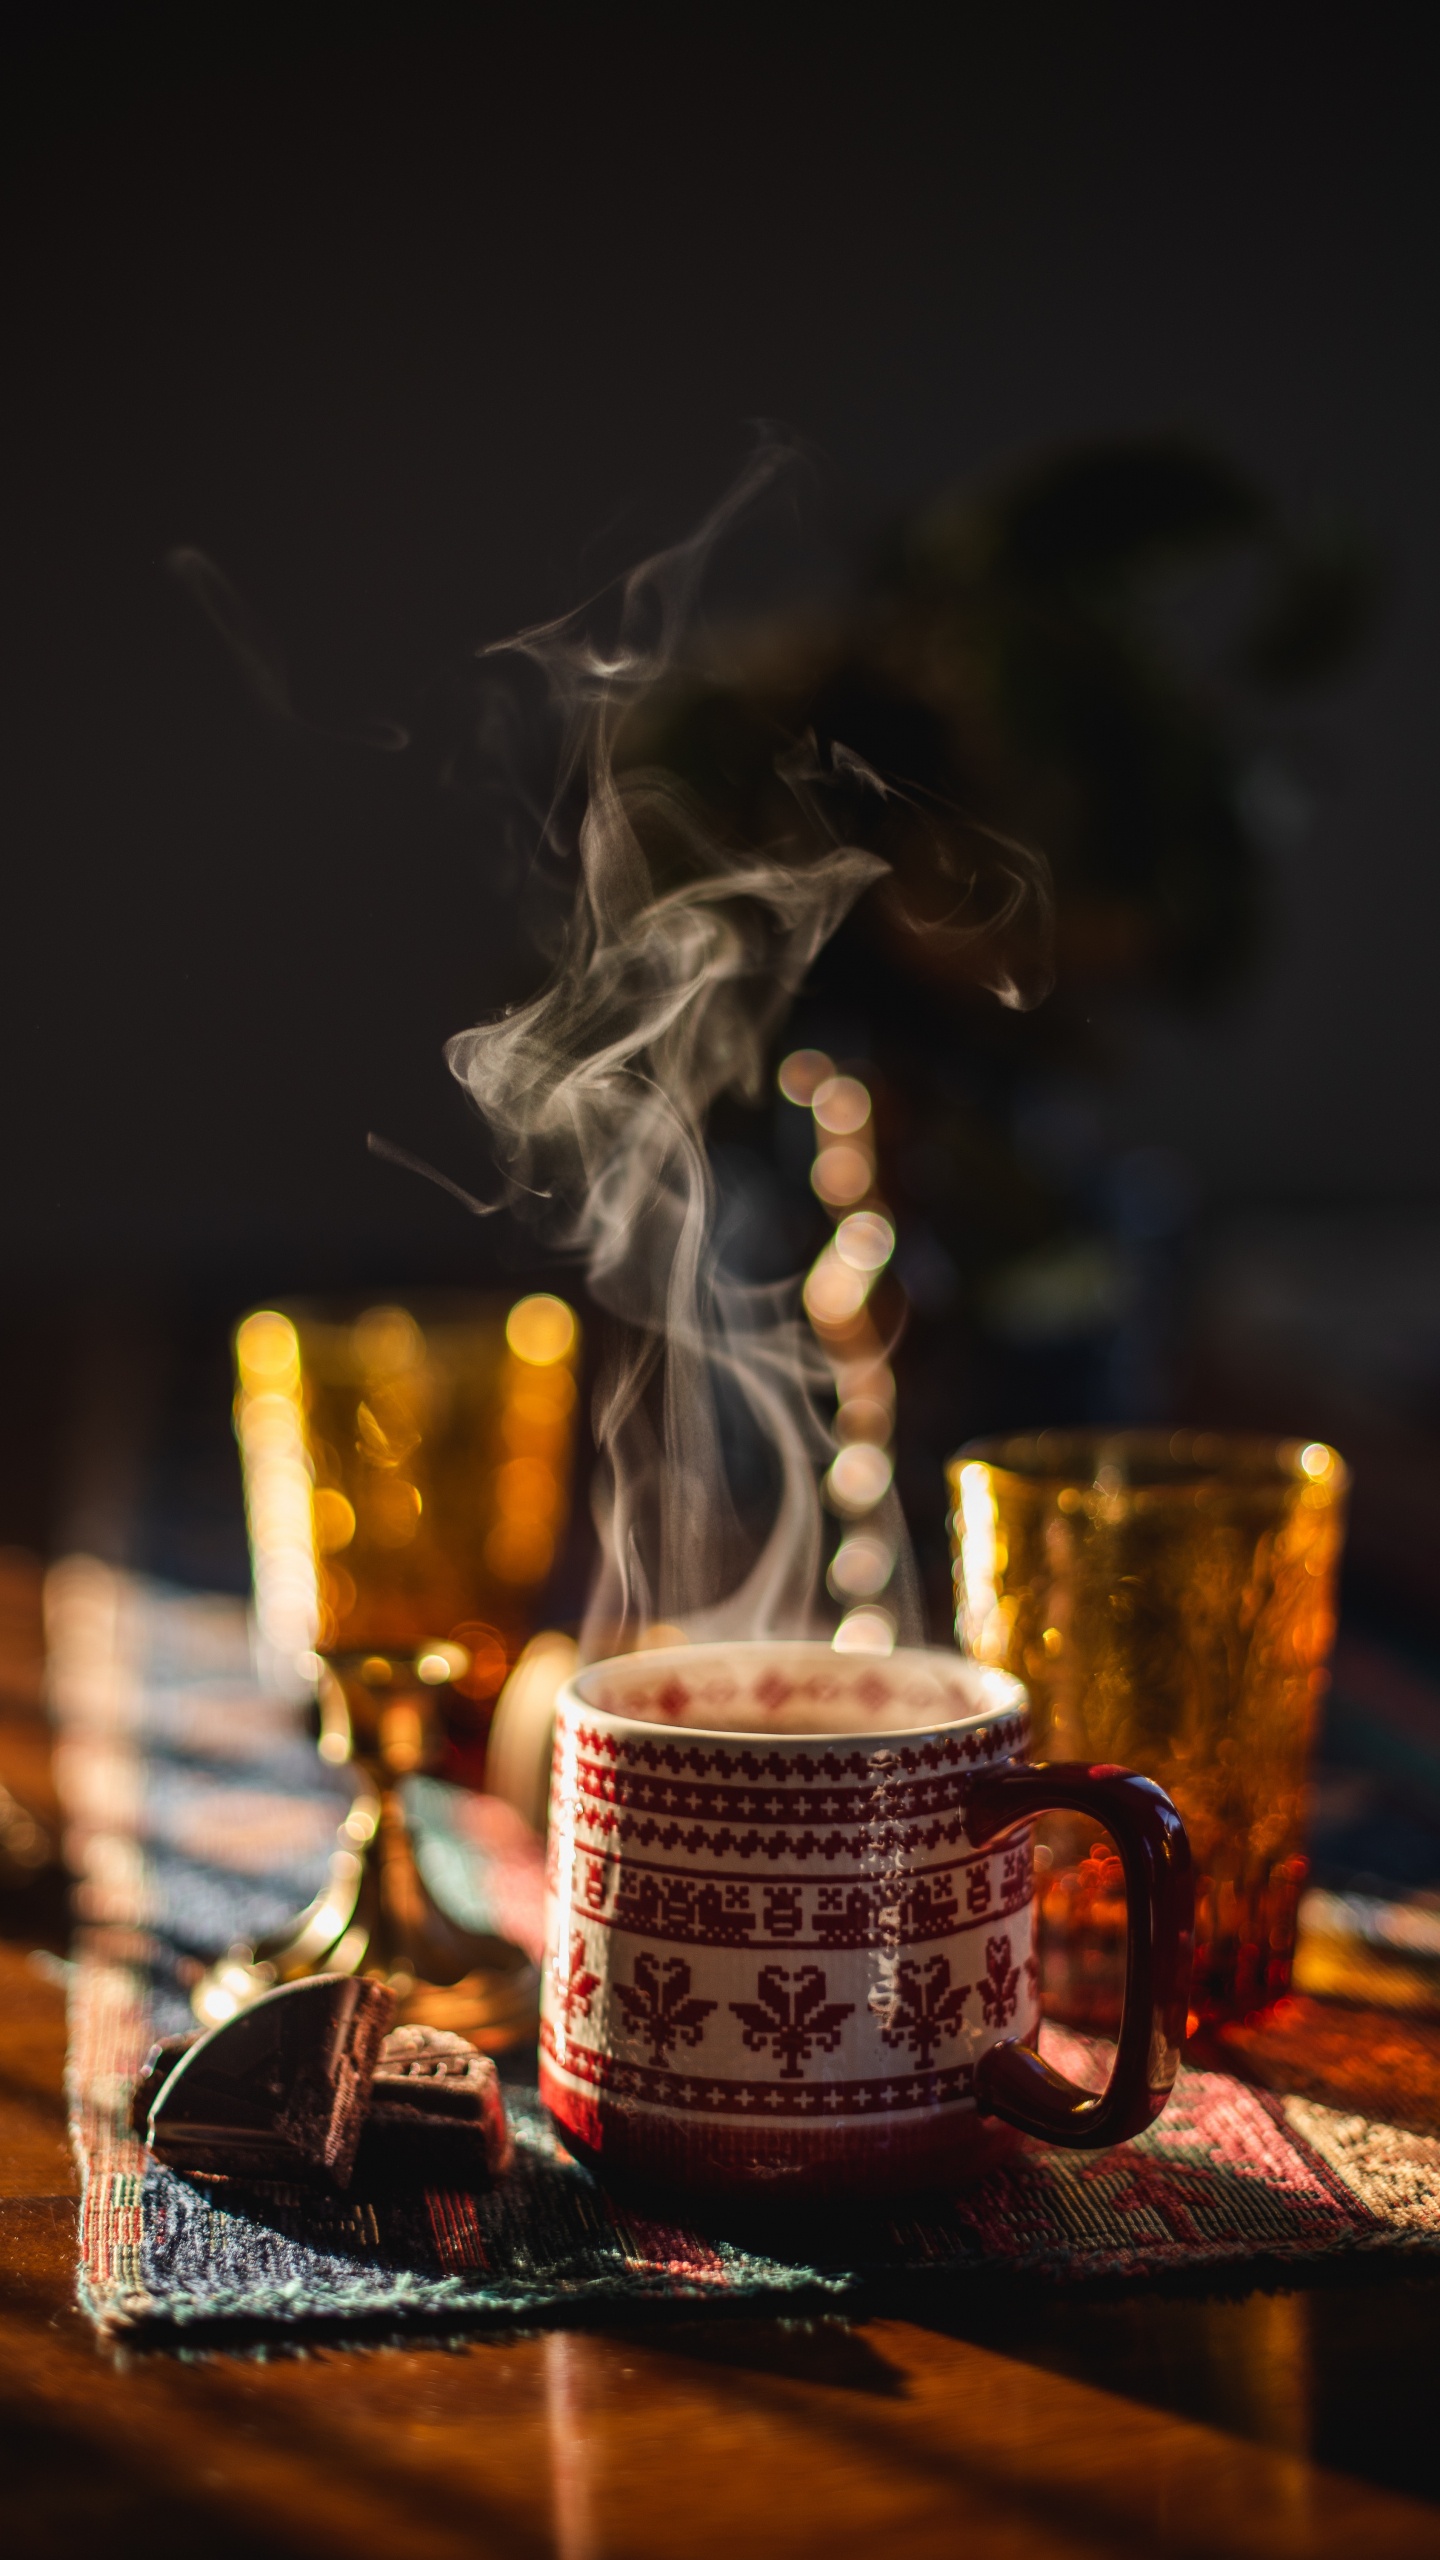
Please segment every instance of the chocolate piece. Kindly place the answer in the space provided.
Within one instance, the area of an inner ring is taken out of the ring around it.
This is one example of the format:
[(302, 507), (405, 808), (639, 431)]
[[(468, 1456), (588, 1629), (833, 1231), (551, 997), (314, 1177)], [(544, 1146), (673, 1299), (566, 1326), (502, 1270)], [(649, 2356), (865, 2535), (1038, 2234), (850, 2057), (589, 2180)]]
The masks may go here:
[(184, 2051), (152, 2103), (146, 2136), (155, 2157), (182, 2171), (259, 2180), (324, 2178), (341, 2189), (348, 2185), (369, 2102), (373, 2068), (394, 2012), (394, 1994), (383, 1984), (353, 1977), (318, 1976), (274, 1989)]
[(371, 2109), (365, 2137), (365, 2161), (389, 2171), (460, 2178), (471, 2184), (503, 2174), (511, 2161), (512, 2147), (499, 2078), (493, 2061), (458, 2034), (407, 2024), (385, 2037), (373, 2078)]
[(161, 2090), (184, 2053), (200, 2040), (202, 2030), (196, 2029), (189, 2033), (157, 2039), (150, 2047), (136, 2081), (132, 2095), (130, 2118), (132, 2128), (143, 2140), (146, 2136), (151, 2110)]

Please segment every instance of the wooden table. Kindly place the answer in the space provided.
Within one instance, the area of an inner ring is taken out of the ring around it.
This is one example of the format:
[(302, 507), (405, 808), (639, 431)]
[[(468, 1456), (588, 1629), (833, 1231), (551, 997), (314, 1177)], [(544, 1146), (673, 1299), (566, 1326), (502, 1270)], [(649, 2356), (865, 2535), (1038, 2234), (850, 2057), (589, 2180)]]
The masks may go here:
[[(74, 2176), (63, 2129), (63, 1992), (54, 1963), (59, 1907), (46, 1884), (0, 1895), (0, 2456), (7, 2556), (145, 2552), (155, 2560), (338, 2554), (425, 2560), (773, 2555), (984, 2554), (984, 2560), (1147, 2554), (1382, 2557), (1440, 2552), (1439, 2278), (1389, 2276), (1227, 2300), (1138, 2291), (1110, 2301), (1016, 2292), (937, 2321), (672, 2317), (468, 2343), (455, 2351), (330, 2350), (272, 2361), (108, 2351), (73, 2306)], [(0, 1773), (46, 1810), (33, 1698), (0, 1668)]]

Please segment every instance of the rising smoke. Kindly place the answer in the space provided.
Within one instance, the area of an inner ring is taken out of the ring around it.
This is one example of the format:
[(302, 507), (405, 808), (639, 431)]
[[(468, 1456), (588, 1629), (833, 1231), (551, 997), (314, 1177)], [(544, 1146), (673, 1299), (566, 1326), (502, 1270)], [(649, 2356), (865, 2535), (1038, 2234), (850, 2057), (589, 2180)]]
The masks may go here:
[[(796, 827), (761, 847), (733, 842), (671, 772), (617, 755), (622, 733), (695, 645), (700, 583), (715, 546), (792, 459), (767, 446), (694, 535), (636, 568), (608, 598), (613, 624), (602, 644), (586, 612), (519, 636), (486, 657), (526, 662), (543, 680), (560, 739), (555, 787), (539, 827), (539, 850), (574, 881), (564, 940), (550, 978), (532, 1000), (449, 1041), (446, 1058), (488, 1125), (507, 1200), (584, 1257), (592, 1298), (617, 1321), (595, 1401), (602, 1565), (586, 1625), (589, 1652), (621, 1649), (657, 1619), (702, 1636), (816, 1633), (821, 1624), (822, 1517), (816, 1479), (834, 1446), (819, 1416), (831, 1372), (801, 1312), (799, 1282), (763, 1286), (725, 1273), (715, 1247), (715, 1186), (705, 1144), (706, 1113), (723, 1092), (760, 1102), (774, 1034), (815, 956), (865, 889), (888, 870), (882, 856), (816, 830), (817, 785), (830, 772), (886, 795), (891, 787), (840, 742), (782, 741), (775, 770), (794, 795)], [(722, 1413), (739, 1404), (779, 1475), (772, 1519), (759, 1535), (739, 1515), (728, 1483)], [(923, 1641), (918, 1591), (893, 1493), (886, 1528), (904, 1557), (892, 1589), (902, 1641)]]
[[(715, 1187), (705, 1145), (705, 1115), (723, 1091), (761, 1100), (771, 1039), (812, 960), (884, 862), (853, 845), (810, 854), (730, 845), (670, 773), (616, 767), (619, 728), (673, 671), (692, 631), (699, 580), (717, 541), (774, 477), (781, 457), (765, 452), (690, 539), (634, 569), (618, 592), (614, 635), (601, 647), (578, 616), (503, 644), (541, 670), (560, 718), (560, 768), (545, 831), (570, 856), (575, 888), (562, 951), (549, 980), (531, 1001), (450, 1041), (447, 1060), (488, 1124), (509, 1197), (583, 1252), (592, 1298), (619, 1322), (595, 1399), (603, 1562), (586, 1629), (592, 1650), (621, 1647), (656, 1619), (698, 1635), (813, 1632), (822, 1547), (816, 1471), (829, 1451), (817, 1404), (829, 1373), (801, 1313), (798, 1285), (764, 1286), (725, 1275), (714, 1251)], [(779, 1465), (776, 1516), (754, 1554), (728, 1488), (718, 1397), (728, 1383)]]
[[(702, 582), (715, 549), (797, 459), (793, 447), (766, 440), (732, 489), (688, 539), (645, 561), (593, 606), (485, 650), (476, 746), (482, 770), (501, 781), (511, 832), (562, 920), (550, 977), (531, 1000), (452, 1038), (445, 1055), (490, 1129), (500, 1196), (481, 1202), (427, 1166), (414, 1165), (482, 1215), (510, 1207), (585, 1262), (591, 1297), (614, 1321), (594, 1403), (602, 1564), (586, 1620), (586, 1652), (622, 1650), (658, 1620), (700, 1637), (821, 1632), (821, 1471), (835, 1449), (820, 1413), (833, 1373), (802, 1312), (799, 1281), (763, 1285), (726, 1272), (716, 1246), (716, 1189), (705, 1145), (706, 1115), (722, 1093), (760, 1102), (774, 1036), (811, 963), (865, 889), (892, 872), (884, 856), (846, 838), (850, 815), (908, 797), (841, 738), (778, 737), (772, 770), (793, 821), (744, 842), (663, 767), (620, 750), (644, 728), (643, 713), (694, 663)], [(1022, 847), (970, 828), (985, 844), (978, 869), (961, 864), (952, 913), (910, 912), (892, 874), (892, 922), (979, 949), (976, 977), (1007, 1005), (1035, 1000), (1041, 978), (1022, 991), (1006, 953), (1016, 923), (1042, 953), (1049, 930), (1045, 864)], [(269, 716), (316, 734), (332, 734), (298, 712), (280, 652), (211, 560), (188, 548), (168, 558)], [(738, 1411), (770, 1456), (774, 1512), (760, 1532), (735, 1503), (725, 1457)], [(893, 1489), (873, 1518), (899, 1560), (888, 1593), (902, 1642), (924, 1640), (918, 1587)], [(364, 744), (400, 750), (411, 734), (388, 723), (363, 732)], [(524, 781), (538, 741), (552, 749), (542, 789)], [(372, 1135), (373, 1151), (415, 1165), (403, 1151)], [(965, 920), (983, 870), (984, 916)]]

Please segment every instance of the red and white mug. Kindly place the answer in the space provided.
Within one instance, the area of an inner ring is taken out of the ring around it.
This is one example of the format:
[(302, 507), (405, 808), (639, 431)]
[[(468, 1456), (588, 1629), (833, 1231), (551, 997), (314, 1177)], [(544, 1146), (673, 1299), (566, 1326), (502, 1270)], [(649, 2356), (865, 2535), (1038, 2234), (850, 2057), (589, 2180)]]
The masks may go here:
[[(568, 2145), (606, 2176), (678, 2191), (876, 2197), (948, 2185), (985, 2167), (1019, 2130), (1065, 2147), (1099, 2148), (1141, 2131), (1164, 2107), (1184, 2039), (1191, 1924), (1190, 1855), (1178, 1814), (1160, 1788), (1124, 1769), (1029, 1765), (1026, 1692), (1011, 1676), (939, 1649), (847, 1657), (820, 1643), (761, 1640), (650, 1651), (592, 1664), (559, 1691), (549, 1830), (547, 1945), (540, 2050), (540, 2090)], [(1116, 1841), (1128, 1885), (1129, 1939), (1124, 2021), (1105, 2091), (1084, 2093), (1040, 2060), (1029, 1823), (1052, 1806), (1085, 1812)]]

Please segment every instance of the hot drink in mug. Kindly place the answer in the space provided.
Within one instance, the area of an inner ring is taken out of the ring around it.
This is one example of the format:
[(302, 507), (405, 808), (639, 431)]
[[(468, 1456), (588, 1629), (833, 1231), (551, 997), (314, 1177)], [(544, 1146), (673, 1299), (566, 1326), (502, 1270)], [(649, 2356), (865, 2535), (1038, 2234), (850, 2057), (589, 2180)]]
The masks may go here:
[[(988, 2165), (1019, 2130), (1063, 2147), (1101, 2147), (1140, 2132), (1164, 2107), (1184, 2039), (1191, 1916), (1190, 1857), (1171, 1800), (1148, 1780), (1116, 1767), (1031, 1766), (1026, 1692), (1012, 1676), (939, 1649), (844, 1657), (823, 1643), (760, 1640), (635, 1653), (578, 1671), (559, 1694), (551, 1804), (540, 2089), (568, 2145), (605, 2175), (680, 2191), (881, 2197), (952, 2184)], [(1083, 1812), (1114, 1838), (1126, 1873), (1130, 1921), (1124, 2018), (1110, 2083), (1099, 2095), (1077, 2089), (1038, 2057), (1038, 1978), (1032, 1943), (1031, 1819), (1051, 1806)]]

